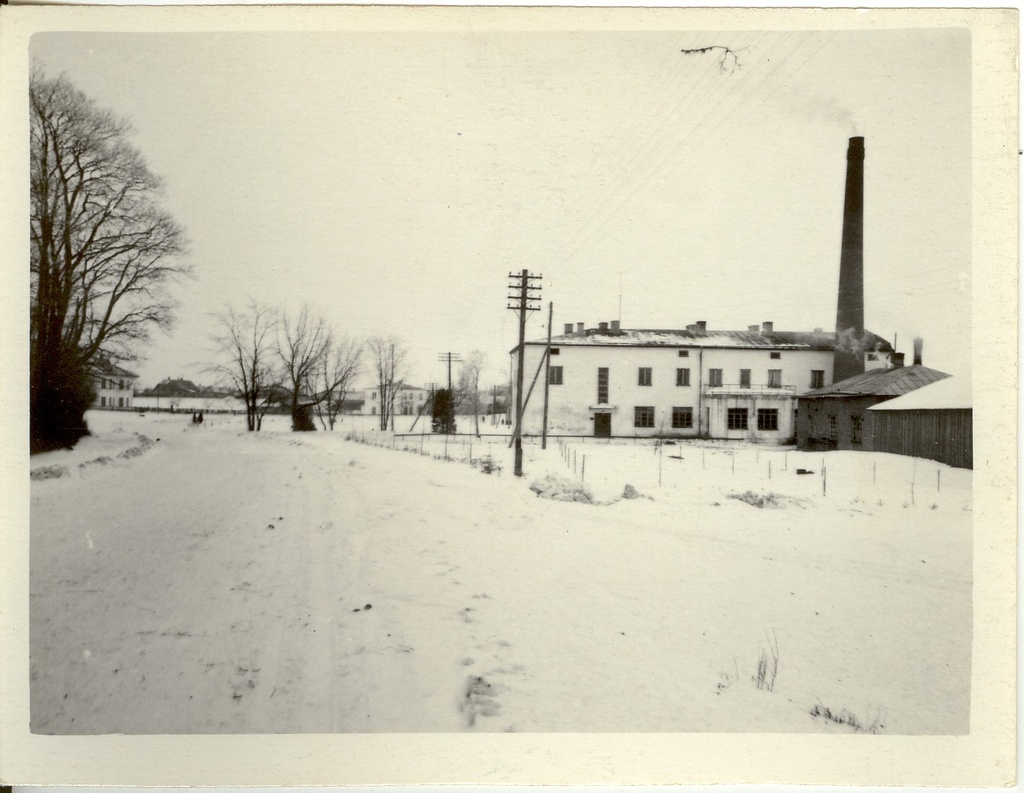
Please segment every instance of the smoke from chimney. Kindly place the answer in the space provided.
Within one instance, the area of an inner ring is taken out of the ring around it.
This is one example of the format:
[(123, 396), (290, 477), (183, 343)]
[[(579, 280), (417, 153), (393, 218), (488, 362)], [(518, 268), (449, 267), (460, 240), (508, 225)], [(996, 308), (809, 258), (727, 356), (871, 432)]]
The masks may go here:
[(849, 141), (847, 156), (847, 170), (844, 207), (834, 362), (834, 378), (837, 382), (864, 372), (863, 225), (864, 138), (852, 137)]
[(922, 365), (923, 338), (919, 337), (915, 337), (913, 340), (913, 365)]

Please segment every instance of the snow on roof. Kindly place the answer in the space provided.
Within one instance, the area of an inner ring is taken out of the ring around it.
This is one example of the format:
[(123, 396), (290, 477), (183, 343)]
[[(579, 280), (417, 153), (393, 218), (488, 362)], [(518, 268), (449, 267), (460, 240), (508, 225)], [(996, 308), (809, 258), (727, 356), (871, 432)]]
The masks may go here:
[(801, 398), (858, 396), (898, 396), (909, 393), (931, 383), (950, 377), (949, 374), (918, 365), (888, 369), (873, 369), (822, 388), (806, 392)]
[(970, 409), (972, 405), (972, 395), (971, 380), (964, 378), (951, 376), (922, 387), (912, 392), (869, 408), (871, 410), (916, 410), (939, 409)]
[[(622, 329), (617, 331), (593, 329), (551, 337), (551, 344), (559, 346), (667, 346), (756, 348), (833, 350), (835, 346), (835, 332), (775, 331), (752, 331), (708, 330), (702, 332), (686, 329)], [(886, 352), (892, 351), (891, 344), (874, 333), (865, 331), (865, 349)], [(547, 338), (525, 342), (530, 345), (547, 345)]]
[(137, 375), (111, 362), (102, 360), (94, 363), (93, 368), (96, 375), (108, 377), (122, 377), (137, 378)]

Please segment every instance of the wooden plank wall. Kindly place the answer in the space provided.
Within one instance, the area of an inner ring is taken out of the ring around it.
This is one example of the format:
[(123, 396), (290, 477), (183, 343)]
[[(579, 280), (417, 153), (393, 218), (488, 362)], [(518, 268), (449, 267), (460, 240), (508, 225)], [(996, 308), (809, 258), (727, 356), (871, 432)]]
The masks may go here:
[(972, 410), (968, 409), (937, 410), (873, 411), (873, 450), (878, 451), (926, 458), (942, 462), (954, 467), (973, 468), (973, 433)]

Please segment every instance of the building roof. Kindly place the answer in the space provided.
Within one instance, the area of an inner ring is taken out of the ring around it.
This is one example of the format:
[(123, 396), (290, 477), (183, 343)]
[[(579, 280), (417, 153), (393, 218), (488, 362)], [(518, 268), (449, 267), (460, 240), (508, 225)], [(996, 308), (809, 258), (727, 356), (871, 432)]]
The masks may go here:
[(167, 378), (154, 387), (140, 392), (137, 396), (172, 397), (219, 398), (230, 397), (235, 393), (232, 389), (210, 387), (198, 385), (189, 380), (181, 378), (175, 379)]
[(872, 396), (885, 396), (894, 397), (909, 393), (929, 384), (950, 377), (950, 375), (921, 365), (914, 365), (889, 369), (873, 369), (824, 387), (806, 392), (800, 398), (830, 398)]
[[(588, 329), (581, 333), (577, 332), (552, 337), (550, 344), (560, 346), (633, 346), (704, 347), (715, 348), (728, 347), (744, 349), (757, 348), (774, 349), (835, 350), (835, 332), (773, 331), (766, 332), (749, 330), (742, 331), (714, 330), (699, 331), (686, 329), (622, 329), (618, 331), (594, 329)], [(869, 351), (892, 352), (889, 342), (869, 331), (865, 331), (865, 348)], [(547, 345), (547, 338), (541, 340), (527, 341), (529, 345)]]
[(137, 378), (138, 375), (127, 370), (108, 361), (98, 361), (93, 364), (93, 371), (96, 376), (107, 377), (116, 377)]
[(951, 376), (922, 387), (912, 392), (869, 408), (873, 410), (925, 410), (948, 409), (972, 409), (972, 395), (971, 380), (964, 378)]

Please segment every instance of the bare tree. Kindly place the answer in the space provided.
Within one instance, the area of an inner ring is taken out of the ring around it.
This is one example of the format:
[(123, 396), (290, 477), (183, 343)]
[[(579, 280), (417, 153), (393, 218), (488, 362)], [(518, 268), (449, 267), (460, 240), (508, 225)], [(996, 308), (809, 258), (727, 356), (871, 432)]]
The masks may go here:
[(473, 411), (475, 435), (479, 438), (479, 417), (481, 406), (479, 387), (481, 372), (484, 368), (485, 356), (481, 350), (473, 350), (465, 359), (460, 370), (459, 389), (461, 397), (460, 403)]
[(213, 339), (222, 362), (211, 365), (210, 369), (232, 384), (246, 405), (247, 425), (249, 431), (261, 431), (263, 417), (276, 398), (280, 387), (274, 347), (278, 318), (274, 310), (251, 299), (248, 306), (240, 311), (230, 306), (217, 316), (218, 330)]
[(310, 412), (323, 398), (317, 395), (316, 382), (317, 375), (323, 367), (325, 356), (330, 343), (331, 331), (322, 315), (314, 314), (305, 303), (294, 321), (285, 313), (279, 325), (278, 353), (281, 359), (285, 384), (289, 391), (292, 431), (313, 431), (315, 427)]
[(380, 429), (386, 430), (392, 420), (397, 389), (401, 386), (405, 373), (405, 363), (408, 352), (401, 341), (392, 336), (387, 337), (375, 336), (369, 340), (367, 346), (372, 362), (380, 396), (381, 411), (380, 416)]
[(72, 444), (86, 431), (83, 415), (91, 400), (91, 376), (100, 364), (135, 359), (138, 344), (147, 340), (152, 329), (170, 326), (173, 304), (166, 286), (190, 270), (179, 258), (186, 246), (183, 231), (157, 203), (162, 185), (160, 179), (150, 172), (140, 152), (127, 142), (133, 130), (127, 121), (98, 106), (63, 76), (51, 80), (36, 68), (30, 76), (30, 291), (31, 431), (35, 449)]
[(329, 338), (327, 346), (316, 374), (316, 387), (320, 398), (316, 406), (316, 412), (324, 428), (333, 430), (338, 415), (354, 380), (359, 373), (363, 348), (362, 343), (345, 336), (339, 336), (332, 333)]

